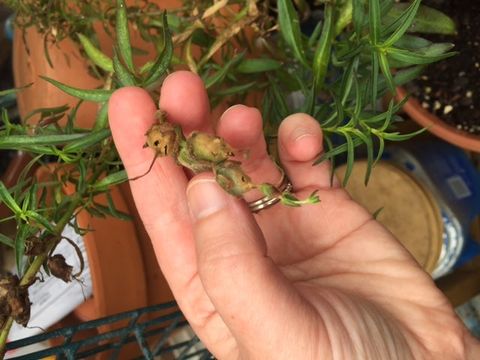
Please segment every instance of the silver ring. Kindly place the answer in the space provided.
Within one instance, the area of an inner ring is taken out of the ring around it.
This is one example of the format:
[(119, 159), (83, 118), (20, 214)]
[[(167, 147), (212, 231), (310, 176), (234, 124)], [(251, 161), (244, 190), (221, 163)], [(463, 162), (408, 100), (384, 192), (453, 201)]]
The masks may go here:
[(274, 205), (279, 202), (281, 198), (281, 194), (285, 192), (292, 192), (293, 186), (285, 174), (282, 171), (282, 179), (280, 184), (278, 187), (279, 193), (269, 196), (265, 196), (259, 199), (248, 203), (250, 209), (254, 214), (260, 211), (268, 208)]

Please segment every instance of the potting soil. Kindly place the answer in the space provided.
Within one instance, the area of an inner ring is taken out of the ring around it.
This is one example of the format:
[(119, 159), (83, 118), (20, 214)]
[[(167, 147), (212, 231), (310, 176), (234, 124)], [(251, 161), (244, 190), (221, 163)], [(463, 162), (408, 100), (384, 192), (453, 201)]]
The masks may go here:
[(454, 36), (424, 36), (435, 42), (448, 42), (456, 44), (454, 50), (460, 53), (451, 58), (429, 66), (421, 77), (407, 87), (408, 91), (416, 97), (424, 108), (433, 113), (450, 125), (464, 132), (480, 135), (480, 32), (478, 28), (480, 21), (480, 0), (423, 0), (423, 4), (439, 10), (450, 16), (456, 22), (458, 34)]

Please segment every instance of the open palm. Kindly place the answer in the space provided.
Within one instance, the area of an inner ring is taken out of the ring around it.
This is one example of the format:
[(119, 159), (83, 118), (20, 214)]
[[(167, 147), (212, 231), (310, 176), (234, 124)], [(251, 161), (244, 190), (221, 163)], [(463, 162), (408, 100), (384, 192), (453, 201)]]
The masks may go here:
[[(318, 189), (321, 204), (292, 208), (277, 205), (253, 216), (244, 202), (225, 193), (214, 182), (211, 174), (201, 174), (190, 180), (171, 158), (159, 158), (150, 173), (131, 184), (137, 207), (152, 240), (159, 263), (183, 312), (198, 335), (213, 354), (221, 359), (253, 358), (258, 359), (463, 359), (473, 355), (477, 346), (458, 319), (446, 299), (395, 238), (335, 184), (331, 188), (328, 164), (311, 167), (312, 160), (322, 151), (321, 129), (308, 115), (298, 114), (285, 119), (279, 130), (279, 155), (298, 197), (304, 197)], [(109, 117), (114, 139), (130, 178), (144, 173), (153, 157), (151, 150), (142, 148), (146, 132), (154, 122), (156, 107), (146, 92), (137, 88), (124, 88), (113, 94), (109, 106)], [(215, 129), (234, 149), (249, 150), (249, 156), (242, 160), (244, 167), (254, 181), (277, 183), (281, 175), (266, 153), (260, 114), (256, 109), (236, 105), (223, 114)], [(166, 78), (161, 93), (160, 106), (168, 115), (170, 121), (181, 124), (185, 132), (196, 130), (215, 132), (209, 119), (208, 99), (200, 79), (189, 72), (177, 72)], [(252, 200), (259, 195), (249, 194), (247, 200)]]

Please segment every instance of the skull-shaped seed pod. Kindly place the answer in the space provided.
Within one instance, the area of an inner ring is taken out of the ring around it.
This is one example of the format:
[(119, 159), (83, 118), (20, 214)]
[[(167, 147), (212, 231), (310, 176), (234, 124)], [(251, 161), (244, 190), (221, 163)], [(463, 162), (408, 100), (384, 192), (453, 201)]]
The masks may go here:
[(235, 196), (240, 196), (249, 191), (255, 188), (255, 186), (251, 181), (250, 177), (246, 175), (243, 171), (241, 167), (241, 163), (235, 161), (227, 160), (215, 166), (214, 170), (216, 178), (217, 183), (226, 191), (231, 194)]
[(56, 277), (61, 279), (65, 282), (70, 282), (72, 279), (72, 275), (73, 267), (67, 264), (65, 259), (63, 255), (59, 254), (56, 254), (48, 258), (47, 263), (48, 268), (51, 274)]
[(146, 146), (154, 150), (158, 156), (175, 156), (178, 152), (179, 144), (181, 140), (179, 138), (179, 134), (174, 125), (167, 122), (162, 122), (162, 123), (154, 125), (150, 128), (146, 134), (147, 138)]
[(234, 155), (233, 151), (229, 145), (220, 137), (200, 132), (193, 132), (187, 140), (187, 146), (188, 146), (193, 158), (197, 160), (208, 161), (216, 164), (226, 160)]

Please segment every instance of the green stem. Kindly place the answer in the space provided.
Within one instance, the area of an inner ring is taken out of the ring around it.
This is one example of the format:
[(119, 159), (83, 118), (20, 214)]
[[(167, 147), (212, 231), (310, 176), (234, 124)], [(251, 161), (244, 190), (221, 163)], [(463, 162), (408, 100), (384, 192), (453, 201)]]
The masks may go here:
[[(82, 196), (76, 195), (72, 200), (61, 219), (57, 223), (55, 227), (55, 233), (59, 235), (52, 240), (48, 247), (48, 251), (43, 254), (36, 257), (25, 273), (20, 282), (20, 286), (25, 286), (32, 283), (39, 270), (47, 258), (49, 253), (57, 244), (61, 234), (81, 202)], [(9, 317), (2, 329), (0, 333), (0, 358), (3, 358), (5, 354), (5, 348), (9, 333), (13, 322), (13, 318)]]

